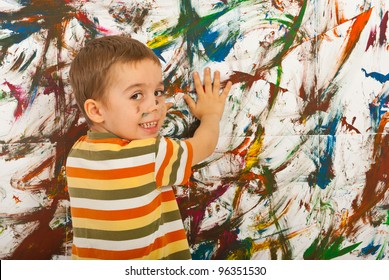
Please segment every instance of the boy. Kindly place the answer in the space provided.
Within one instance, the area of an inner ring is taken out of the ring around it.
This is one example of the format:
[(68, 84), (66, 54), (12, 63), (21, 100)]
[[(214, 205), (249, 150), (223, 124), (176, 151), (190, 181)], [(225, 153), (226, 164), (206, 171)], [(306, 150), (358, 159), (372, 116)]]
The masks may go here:
[(70, 198), (73, 229), (72, 259), (190, 259), (189, 248), (176, 200), (171, 185), (187, 184), (193, 166), (212, 154), (216, 146), (219, 133), (219, 122), (223, 112), (226, 98), (231, 86), (230, 81), (220, 94), (220, 73), (215, 71), (213, 84), (209, 68), (204, 71), (204, 87), (198, 74), (194, 72), (194, 83), (198, 98), (197, 103), (187, 95), (184, 97), (191, 111), (201, 122), (193, 137), (184, 141), (173, 140), (159, 136), (159, 131), (165, 119), (167, 108), (165, 101), (161, 64), (157, 56), (145, 45), (133, 39), (119, 36), (108, 36), (90, 41), (79, 53), (72, 63), (69, 75), (76, 100), (90, 127), (88, 133), (76, 142), (69, 154), (66, 169)]

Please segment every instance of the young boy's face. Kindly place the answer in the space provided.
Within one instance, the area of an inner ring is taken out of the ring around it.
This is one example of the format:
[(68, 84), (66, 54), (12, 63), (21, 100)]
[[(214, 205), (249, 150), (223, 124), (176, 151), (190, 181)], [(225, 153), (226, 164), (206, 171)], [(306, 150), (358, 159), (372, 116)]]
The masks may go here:
[(109, 72), (110, 77), (108, 85), (105, 92), (105, 101), (101, 106), (101, 114), (104, 120), (98, 125), (104, 131), (111, 132), (118, 136), (129, 140), (153, 138), (157, 136), (166, 116), (166, 109), (164, 93), (164, 86), (162, 78), (162, 71), (160, 65), (149, 59), (146, 59), (138, 62), (122, 63), (117, 63), (112, 66)]

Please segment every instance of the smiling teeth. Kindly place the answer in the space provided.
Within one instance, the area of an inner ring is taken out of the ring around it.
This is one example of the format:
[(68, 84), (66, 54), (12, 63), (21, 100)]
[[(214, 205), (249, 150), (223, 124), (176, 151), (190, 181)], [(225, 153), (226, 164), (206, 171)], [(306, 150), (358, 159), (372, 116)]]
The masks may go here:
[(143, 123), (139, 125), (144, 128), (148, 128), (155, 127), (157, 124), (157, 122), (151, 122), (147, 123)]

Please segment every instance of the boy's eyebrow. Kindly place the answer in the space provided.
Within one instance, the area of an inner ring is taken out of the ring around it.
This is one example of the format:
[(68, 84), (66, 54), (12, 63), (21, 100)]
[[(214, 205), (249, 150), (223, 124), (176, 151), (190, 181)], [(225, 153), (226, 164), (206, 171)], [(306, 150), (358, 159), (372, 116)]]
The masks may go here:
[[(140, 87), (145, 85), (145, 83), (136, 83), (138, 84), (133, 84), (127, 87), (124, 91), (125, 92), (131, 90), (133, 88)], [(162, 81), (157, 85), (162, 87), (164, 88), (165, 87), (163, 81)]]

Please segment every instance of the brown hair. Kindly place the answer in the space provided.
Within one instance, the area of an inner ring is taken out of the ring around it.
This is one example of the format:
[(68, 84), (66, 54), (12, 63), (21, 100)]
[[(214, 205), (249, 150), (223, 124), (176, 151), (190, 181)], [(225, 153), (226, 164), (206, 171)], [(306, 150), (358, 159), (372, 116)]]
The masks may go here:
[(84, 115), (89, 125), (93, 124), (84, 110), (84, 104), (87, 99), (103, 100), (105, 90), (109, 80), (109, 69), (116, 63), (137, 62), (146, 59), (150, 59), (160, 65), (161, 64), (158, 58), (150, 48), (138, 41), (129, 37), (123, 36), (106, 36), (89, 41), (79, 52), (71, 64), (69, 75), (70, 81), (77, 104)]

